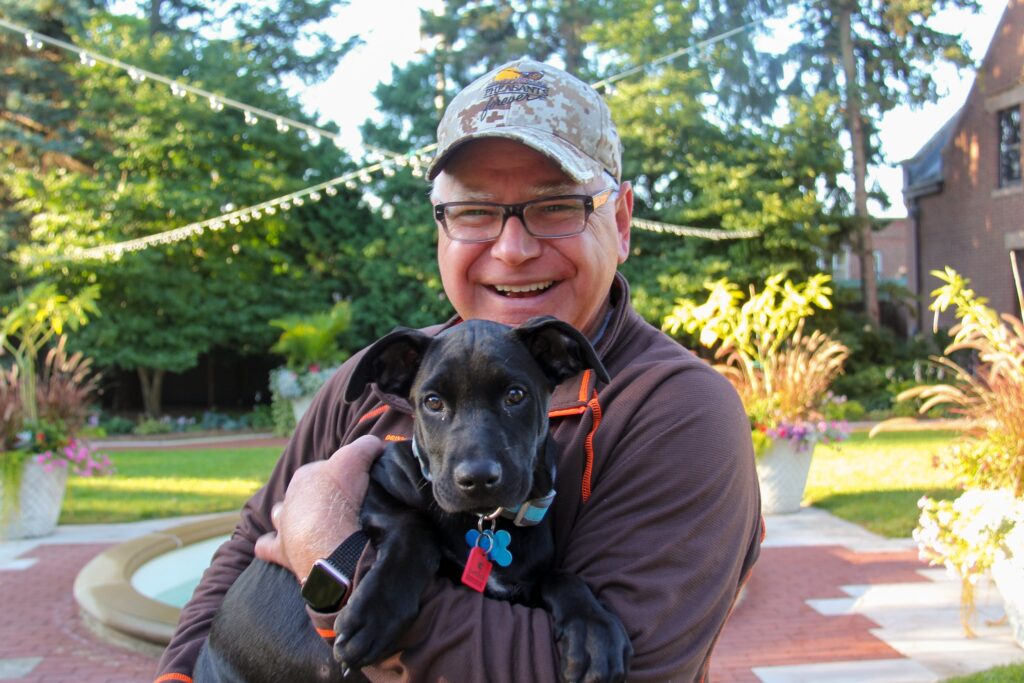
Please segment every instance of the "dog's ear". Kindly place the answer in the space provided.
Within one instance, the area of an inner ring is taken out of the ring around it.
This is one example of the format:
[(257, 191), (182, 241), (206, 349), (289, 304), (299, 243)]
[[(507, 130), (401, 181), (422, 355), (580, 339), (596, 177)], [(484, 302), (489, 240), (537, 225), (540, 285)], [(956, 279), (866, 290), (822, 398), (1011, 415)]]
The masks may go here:
[(416, 330), (405, 328), (397, 328), (372, 344), (359, 361), (351, 376), (345, 392), (345, 402), (352, 402), (361, 396), (367, 384), (374, 382), (383, 392), (403, 397), (407, 397), (425, 352), (431, 341), (431, 337)]
[(513, 331), (549, 378), (554, 386), (588, 368), (592, 369), (600, 380), (607, 383), (610, 379), (607, 372), (587, 338), (570, 324), (550, 316), (542, 316), (531, 319)]

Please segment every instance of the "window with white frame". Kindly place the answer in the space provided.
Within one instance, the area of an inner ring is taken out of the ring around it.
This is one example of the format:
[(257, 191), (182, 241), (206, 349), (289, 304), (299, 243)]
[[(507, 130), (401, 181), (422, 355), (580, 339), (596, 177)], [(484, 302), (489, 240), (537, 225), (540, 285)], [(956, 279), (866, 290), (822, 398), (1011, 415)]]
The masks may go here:
[(1021, 184), (1022, 173), (1021, 162), (1021, 105), (1017, 105), (998, 112), (999, 157), (998, 162), (998, 174), (999, 187), (1017, 186)]

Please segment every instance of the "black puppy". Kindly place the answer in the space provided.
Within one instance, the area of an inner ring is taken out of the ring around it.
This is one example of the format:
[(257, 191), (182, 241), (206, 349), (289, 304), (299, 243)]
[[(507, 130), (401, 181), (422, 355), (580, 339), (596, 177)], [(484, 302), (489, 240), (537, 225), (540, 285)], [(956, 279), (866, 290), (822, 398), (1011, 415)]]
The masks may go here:
[(300, 623), (305, 614), (292, 577), (279, 568), (258, 561), (245, 571), (227, 595), (197, 667), (196, 680), (238, 680), (334, 680), (394, 653), (398, 639), (416, 617), (424, 588), (439, 571), (497, 598), (544, 607), (551, 613), (563, 680), (624, 681), (632, 649), (621, 622), (599, 603), (580, 577), (551, 567), (554, 550), (550, 519), (544, 513), (554, 497), (555, 454), (549, 446), (547, 410), (551, 392), (562, 381), (589, 367), (605, 382), (607, 374), (586, 338), (569, 325), (553, 318), (536, 318), (516, 329), (484, 321), (467, 321), (433, 338), (413, 330), (396, 330), (374, 344), (355, 367), (345, 400), (358, 399), (367, 384), (374, 381), (383, 392), (408, 398), (415, 415), (413, 440), (390, 444), (374, 465), (360, 520), (378, 554), (335, 623), (334, 663), (321, 643), (304, 642), (313, 629)]

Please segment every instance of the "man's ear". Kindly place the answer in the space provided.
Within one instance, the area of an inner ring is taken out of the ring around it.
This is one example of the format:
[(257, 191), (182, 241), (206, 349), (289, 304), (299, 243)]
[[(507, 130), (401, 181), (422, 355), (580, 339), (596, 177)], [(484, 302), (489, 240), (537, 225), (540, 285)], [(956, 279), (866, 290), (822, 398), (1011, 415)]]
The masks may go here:
[(607, 372), (587, 338), (570, 324), (549, 316), (532, 318), (513, 331), (539, 365), (554, 386), (588, 368), (592, 369), (601, 381), (608, 383), (610, 379)]
[(627, 259), (630, 253), (631, 225), (634, 202), (632, 186), (630, 181), (621, 181), (619, 193), (615, 206), (615, 215), (617, 234), (617, 256), (619, 265), (623, 264)]
[(351, 376), (345, 392), (345, 402), (352, 402), (361, 396), (367, 384), (376, 383), (382, 392), (407, 398), (414, 378), (420, 366), (424, 353), (431, 342), (432, 338), (416, 330), (405, 328), (397, 328), (373, 344), (359, 361)]

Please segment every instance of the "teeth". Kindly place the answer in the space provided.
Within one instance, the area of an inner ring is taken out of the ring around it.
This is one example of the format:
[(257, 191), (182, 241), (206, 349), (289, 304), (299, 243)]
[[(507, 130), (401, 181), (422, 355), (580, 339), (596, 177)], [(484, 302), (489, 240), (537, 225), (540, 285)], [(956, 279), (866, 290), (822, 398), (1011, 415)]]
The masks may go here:
[(503, 293), (522, 293), (542, 290), (546, 289), (552, 285), (554, 281), (542, 281), (544, 282), (533, 283), (521, 286), (501, 285), (494, 285), (496, 290)]

